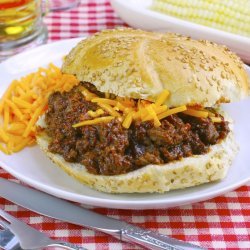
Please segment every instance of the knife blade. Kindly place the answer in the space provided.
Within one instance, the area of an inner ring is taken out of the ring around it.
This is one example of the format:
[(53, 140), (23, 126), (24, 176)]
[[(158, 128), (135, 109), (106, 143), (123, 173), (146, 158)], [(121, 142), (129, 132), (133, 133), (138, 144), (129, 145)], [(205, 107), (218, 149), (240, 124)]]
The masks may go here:
[(187, 250), (204, 249), (198, 246), (166, 236), (150, 230), (144, 229), (110, 217), (99, 214), (64, 200), (45, 193), (2, 178), (0, 178), (0, 196), (23, 207), (49, 217), (95, 230), (97, 230), (111, 235), (120, 240), (138, 244), (149, 249)]

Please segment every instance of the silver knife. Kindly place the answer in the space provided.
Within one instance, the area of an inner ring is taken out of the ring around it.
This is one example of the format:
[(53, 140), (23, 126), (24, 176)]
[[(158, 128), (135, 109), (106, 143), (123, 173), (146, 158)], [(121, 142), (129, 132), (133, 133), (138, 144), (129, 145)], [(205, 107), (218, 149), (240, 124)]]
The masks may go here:
[(171, 250), (186, 250), (205, 249), (198, 246), (166, 236), (150, 230), (146, 230), (136, 226), (93, 212), (89, 210), (73, 204), (69, 202), (40, 191), (0, 178), (0, 196), (23, 207), (49, 217), (64, 221), (109, 234), (120, 240), (132, 243), (135, 243), (146, 248), (156, 250), (162, 249)]

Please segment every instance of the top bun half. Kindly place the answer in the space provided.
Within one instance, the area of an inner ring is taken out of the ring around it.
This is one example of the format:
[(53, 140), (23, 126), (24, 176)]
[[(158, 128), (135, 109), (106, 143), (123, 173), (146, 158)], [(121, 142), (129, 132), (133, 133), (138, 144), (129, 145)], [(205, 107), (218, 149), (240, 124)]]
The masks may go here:
[(227, 48), (208, 41), (199, 41), (175, 34), (169, 33), (156, 33), (130, 29), (117, 29), (103, 31), (80, 42), (66, 57), (62, 67), (62, 72), (75, 75), (81, 81), (85, 81), (94, 84), (99, 91), (114, 94), (121, 97), (127, 97), (152, 101), (156, 100), (157, 95), (165, 89), (169, 90), (170, 96), (166, 103), (170, 107), (174, 107), (182, 105), (200, 105), (206, 107), (210, 107), (220, 103), (237, 101), (243, 98), (249, 94), (249, 80), (243, 64), (239, 58)]

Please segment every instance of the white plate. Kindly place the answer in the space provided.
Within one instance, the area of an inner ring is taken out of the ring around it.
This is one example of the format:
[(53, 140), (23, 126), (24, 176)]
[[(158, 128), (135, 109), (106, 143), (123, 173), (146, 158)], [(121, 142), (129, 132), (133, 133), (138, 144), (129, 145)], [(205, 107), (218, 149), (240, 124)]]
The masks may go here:
[[(250, 120), (249, 115), (250, 103), (250, 99), (225, 107), (236, 122), (235, 129), (237, 140), (241, 146), (241, 150), (229, 172), (228, 176), (222, 181), (199, 186), (182, 190), (174, 191), (164, 194), (126, 194), (120, 195), (102, 193), (91, 189), (77, 182), (51, 163), (49, 159), (43, 154), (37, 146), (31, 148), (27, 148), (21, 152), (8, 156), (0, 152), (0, 166), (17, 178), (38, 189), (59, 197), (84, 204), (103, 207), (127, 209), (136, 209), (165, 208), (205, 200), (224, 193), (240, 186), (250, 180), (250, 170), (249, 166), (250, 158), (249, 150), (250, 134)], [(61, 59), (80, 39), (73, 39), (58, 42), (42, 46), (18, 55), (0, 64), (0, 75), (1, 79), (0, 96), (2, 95), (11, 81), (35, 70), (40, 66), (45, 66), (50, 62), (60, 65)]]
[(148, 8), (152, 5), (153, 0), (111, 0), (111, 4), (119, 16), (128, 24), (132, 27), (148, 30), (163, 31), (174, 32), (190, 36), (196, 39), (206, 39), (217, 43), (226, 45), (239, 55), (244, 61), (250, 63), (250, 38), (238, 35), (197, 24), (170, 16), (153, 11)]

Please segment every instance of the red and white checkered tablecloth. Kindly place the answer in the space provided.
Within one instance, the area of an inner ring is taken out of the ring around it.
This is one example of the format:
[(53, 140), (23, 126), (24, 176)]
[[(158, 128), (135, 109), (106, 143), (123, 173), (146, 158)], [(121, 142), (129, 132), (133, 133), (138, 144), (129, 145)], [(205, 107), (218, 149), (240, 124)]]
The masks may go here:
[[(195, 243), (206, 248), (213, 249), (250, 249), (250, 182), (249, 184), (225, 195), (203, 202), (170, 209), (163, 209), (127, 211), (123, 210), (98, 208), (94, 209), (94, 211), (135, 224), (142, 227), (154, 230), (173, 237)], [(89, 35), (106, 28), (112, 28), (125, 25), (115, 14), (110, 5), (108, 0), (82, 0), (82, 4), (77, 8), (70, 11), (52, 13), (47, 16), (45, 21), (48, 26), (49, 34), (49, 42), (57, 40)], [(0, 207), (4, 209), (20, 219), (38, 229), (53, 238), (57, 238), (81, 245), (89, 249), (103, 250), (107, 249), (116, 250), (122, 249), (125, 250), (141, 249), (139, 247), (118, 241), (112, 237), (99, 232), (95, 232), (82, 227), (62, 222), (48, 218), (22, 208), (0, 198)], [(2, 169), (0, 169), (0, 176), (5, 178), (14, 179)]]

